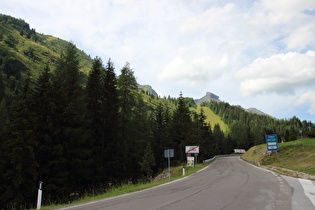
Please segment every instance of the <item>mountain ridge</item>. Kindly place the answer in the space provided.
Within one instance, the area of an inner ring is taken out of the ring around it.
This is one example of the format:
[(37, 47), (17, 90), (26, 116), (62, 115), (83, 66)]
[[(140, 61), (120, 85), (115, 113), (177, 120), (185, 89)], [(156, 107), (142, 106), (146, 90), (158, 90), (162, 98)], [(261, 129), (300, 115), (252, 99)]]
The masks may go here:
[[(32, 76), (33, 74), (36, 78), (48, 62), (51, 66), (55, 66), (60, 55), (65, 48), (68, 42), (59, 38), (57, 38), (51, 35), (46, 35), (39, 33), (23, 20), (6, 15), (0, 13), (0, 57), (0, 69), (1, 70), (8, 75), (4, 79), (5, 86), (10, 88), (6, 88), (6, 92), (14, 92), (18, 85), (20, 78), (26, 75), (29, 70)], [(82, 50), (77, 49), (80, 57), (81, 68), (80, 70), (87, 76), (92, 66), (93, 59)], [(206, 92), (206, 95), (198, 99), (194, 99), (195, 104), (199, 104), (206, 102), (215, 101), (220, 102), (219, 96), (210, 92)], [(137, 85), (142, 92), (152, 96), (159, 97), (158, 93), (149, 85)], [(265, 115), (265, 113), (255, 108), (244, 109), (248, 112), (256, 114)], [(7, 56), (7, 59), (2, 58)]]

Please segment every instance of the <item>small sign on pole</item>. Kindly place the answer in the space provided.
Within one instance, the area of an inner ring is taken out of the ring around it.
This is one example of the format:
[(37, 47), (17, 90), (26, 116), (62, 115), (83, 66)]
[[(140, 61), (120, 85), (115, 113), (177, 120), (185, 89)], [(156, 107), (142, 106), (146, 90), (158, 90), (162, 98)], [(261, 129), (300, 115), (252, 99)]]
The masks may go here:
[(164, 157), (167, 158), (168, 158), (168, 172), (169, 180), (171, 176), (170, 171), (170, 158), (173, 157), (174, 157), (174, 149), (166, 149), (168, 150), (164, 150)]
[(164, 150), (164, 157), (166, 158), (171, 157), (169, 158), (174, 157), (174, 149), (166, 149), (168, 150)]
[(187, 157), (187, 166), (194, 166), (194, 157)]

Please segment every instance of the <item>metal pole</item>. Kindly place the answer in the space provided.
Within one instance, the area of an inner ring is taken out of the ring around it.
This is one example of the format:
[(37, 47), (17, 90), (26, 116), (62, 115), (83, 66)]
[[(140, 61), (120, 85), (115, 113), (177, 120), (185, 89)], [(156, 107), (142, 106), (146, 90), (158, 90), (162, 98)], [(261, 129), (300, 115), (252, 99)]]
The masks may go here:
[(170, 171), (170, 149), (168, 149), (168, 166), (169, 170), (168, 168), (169, 176), (169, 180), (171, 176)]
[(39, 183), (38, 195), (37, 202), (37, 209), (40, 209), (41, 207), (42, 193), (42, 186), (43, 182), (41, 180)]
[(194, 165), (197, 165), (198, 161), (197, 163), (197, 158), (198, 154), (196, 152), (195, 154), (196, 160)]

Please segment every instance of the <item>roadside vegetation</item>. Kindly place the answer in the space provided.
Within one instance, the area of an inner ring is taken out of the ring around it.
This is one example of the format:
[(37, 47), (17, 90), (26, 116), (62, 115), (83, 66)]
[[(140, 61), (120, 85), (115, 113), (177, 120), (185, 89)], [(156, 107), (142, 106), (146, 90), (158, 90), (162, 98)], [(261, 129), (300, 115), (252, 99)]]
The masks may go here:
[(276, 171), (282, 174), (299, 177), (303, 177), (313, 179), (315, 179), (315, 138), (310, 138), (308, 139), (302, 139), (294, 141), (279, 143), (279, 148), (278, 152), (267, 153), (265, 144), (255, 146), (249, 149), (242, 157), (244, 159), (257, 165), (267, 167)]
[[(124, 184), (120, 186), (114, 186), (110, 189), (107, 189), (104, 193), (95, 195), (91, 194), (87, 194), (82, 197), (78, 198), (75, 201), (71, 202), (70, 200), (68, 204), (53, 204), (48, 206), (44, 206), (40, 209), (50, 209), (66, 207), (67, 206), (79, 204), (93, 201), (107, 198), (121, 195), (134, 192), (143, 190), (157, 186), (177, 180), (188, 176), (208, 166), (212, 162), (205, 164), (198, 164), (194, 166), (196, 167), (185, 167), (185, 176), (183, 176), (182, 171), (183, 166), (171, 167), (171, 177), (170, 179), (166, 178), (155, 180), (157, 179), (153, 179), (149, 182), (134, 184)], [(169, 169), (165, 169), (166, 172)]]

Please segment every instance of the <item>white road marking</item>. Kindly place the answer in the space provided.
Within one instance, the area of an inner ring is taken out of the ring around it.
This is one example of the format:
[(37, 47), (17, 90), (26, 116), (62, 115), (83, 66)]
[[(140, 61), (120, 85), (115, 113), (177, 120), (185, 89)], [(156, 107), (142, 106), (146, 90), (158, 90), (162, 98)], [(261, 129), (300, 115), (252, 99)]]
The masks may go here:
[(305, 195), (308, 197), (314, 206), (315, 208), (315, 187), (313, 183), (312, 182), (312, 181), (304, 179), (299, 179), (299, 181), (302, 186), (304, 190)]

